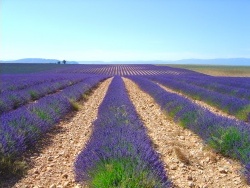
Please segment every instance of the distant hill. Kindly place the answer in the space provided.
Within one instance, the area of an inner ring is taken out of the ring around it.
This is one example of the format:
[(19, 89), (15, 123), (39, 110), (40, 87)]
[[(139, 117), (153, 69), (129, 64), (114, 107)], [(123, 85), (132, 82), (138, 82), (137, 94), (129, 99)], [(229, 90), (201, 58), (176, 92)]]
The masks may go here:
[[(54, 64), (58, 62), (60, 60), (54, 59), (50, 59), (34, 58), (24, 58), (26, 59), (22, 59), (7, 61), (0, 61), (0, 63), (50, 63)], [(66, 64), (79, 64), (79, 62), (75, 61), (67, 61), (66, 59)]]
[(239, 66), (250, 66), (250, 58), (219, 58), (215, 59), (190, 59), (174, 60), (170, 61), (166, 60), (160, 60), (142, 61), (108, 61), (110, 62), (104, 61), (79, 61), (80, 64), (185, 64), (196, 65), (194, 64), (201, 65), (220, 65)]
[[(186, 64), (193, 65), (197, 64), (198, 65), (219, 65), (240, 66), (250, 66), (250, 58), (219, 58), (217, 59), (191, 59), (175, 60), (171, 61), (163, 60), (142, 61), (92, 61), (67, 61), (66, 64)], [(51, 63), (53, 64), (58, 62), (60, 60), (55, 59), (51, 59), (33, 58), (27, 58), (23, 59), (8, 61), (0, 61), (0, 63)]]
[(97, 61), (77, 61), (81, 64), (108, 64), (112, 62)]
[(188, 64), (209, 65), (220, 65), (243, 66), (250, 66), (250, 58), (227, 58), (229, 59), (223, 58), (220, 58), (216, 59), (186, 59), (174, 61), (159, 61), (156, 63), (161, 64), (166, 64), (164, 63), (173, 64)]

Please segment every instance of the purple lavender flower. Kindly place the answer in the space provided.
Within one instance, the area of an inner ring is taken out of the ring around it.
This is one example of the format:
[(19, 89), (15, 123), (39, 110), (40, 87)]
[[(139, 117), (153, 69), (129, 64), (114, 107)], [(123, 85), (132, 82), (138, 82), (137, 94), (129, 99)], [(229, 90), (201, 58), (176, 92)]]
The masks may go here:
[[(118, 164), (122, 166), (122, 169), (128, 169), (121, 174), (125, 179), (125, 176), (130, 173), (134, 175), (134, 179), (138, 178), (140, 183), (138, 185), (143, 187), (143, 180), (135, 176), (137, 175), (145, 173), (144, 181), (155, 182), (154, 187), (169, 187), (171, 184), (166, 176), (166, 173), (157, 153), (153, 149), (152, 144), (146, 132), (145, 128), (139, 118), (131, 102), (128, 97), (123, 81), (120, 77), (116, 76), (113, 80), (101, 105), (99, 106), (98, 117), (94, 124), (93, 133), (86, 147), (79, 155), (75, 163), (76, 181), (89, 180), (94, 180), (91, 171), (98, 173), (98, 167), (107, 165), (106, 166)], [(118, 177), (117, 182), (110, 183), (119, 186), (121, 182)]]
[[(46, 132), (56, 123), (68, 113), (72, 108), (69, 98), (73, 97), (75, 101), (79, 99), (78, 94), (82, 95), (88, 90), (95, 86), (97, 83), (106, 78), (107, 77), (99, 76), (94, 77), (90, 76), (83, 76), (84, 81), (79, 85), (73, 85), (68, 87), (65, 92), (59, 92), (42, 98), (33, 103), (21, 107), (6, 113), (2, 114), (0, 117), (0, 155), (10, 155), (14, 157), (23, 153), (28, 147), (32, 145)], [(77, 89), (77, 93), (73, 92)]]
[(202, 88), (188, 83), (183, 83), (174, 79), (165, 77), (166, 76), (155, 76), (149, 78), (153, 80), (160, 83), (177, 91), (179, 91), (193, 98), (205, 101), (206, 102), (211, 105), (216, 107), (228, 113), (237, 117), (242, 120), (248, 121), (248, 116), (250, 113), (250, 101), (227, 95), (223, 94), (213, 91)]
[(165, 111), (179, 124), (190, 129), (197, 134), (207, 142), (212, 143), (214, 147), (224, 154), (230, 156), (239, 160), (244, 164), (249, 163), (250, 159), (249, 157), (250, 155), (250, 125), (242, 121), (239, 121), (220, 116), (209, 111), (199, 106), (193, 102), (183, 97), (173, 93), (170, 93), (163, 89), (159, 86), (151, 81), (142, 77), (134, 76), (135, 77), (130, 77), (141, 89), (150, 94), (161, 107)]

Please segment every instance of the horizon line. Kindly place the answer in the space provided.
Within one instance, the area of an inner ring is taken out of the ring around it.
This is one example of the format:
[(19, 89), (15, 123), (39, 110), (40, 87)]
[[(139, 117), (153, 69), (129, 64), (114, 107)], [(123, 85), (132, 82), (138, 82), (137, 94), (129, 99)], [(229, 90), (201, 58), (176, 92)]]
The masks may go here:
[[(160, 59), (148, 60), (68, 60), (65, 58), (66, 61), (86, 62), (143, 62), (160, 61), (174, 61), (191, 60), (219, 60), (236, 59), (249, 59), (250, 61), (250, 57), (219, 57), (217, 58), (187, 58), (171, 60), (164, 60)], [(4, 59), (6, 60), (0, 59), (0, 62), (7, 61), (15, 61), (25, 59), (35, 59), (52, 60), (60, 60), (56, 58), (35, 58), (31, 57), (33, 58), (27, 58), (9, 59)]]

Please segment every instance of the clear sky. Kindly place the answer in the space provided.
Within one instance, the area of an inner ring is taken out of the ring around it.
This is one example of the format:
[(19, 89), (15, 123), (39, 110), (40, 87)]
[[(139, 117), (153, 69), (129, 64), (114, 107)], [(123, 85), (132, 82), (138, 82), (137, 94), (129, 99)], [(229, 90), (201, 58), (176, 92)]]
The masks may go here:
[(111, 61), (120, 60), (124, 61), (131, 60), (174, 60), (190, 58), (221, 58), (244, 57), (250, 58), (250, 0), (130, 0), (0, 0), (0, 60), (10, 60), (24, 58), (48, 58), (72, 60), (96, 60)]

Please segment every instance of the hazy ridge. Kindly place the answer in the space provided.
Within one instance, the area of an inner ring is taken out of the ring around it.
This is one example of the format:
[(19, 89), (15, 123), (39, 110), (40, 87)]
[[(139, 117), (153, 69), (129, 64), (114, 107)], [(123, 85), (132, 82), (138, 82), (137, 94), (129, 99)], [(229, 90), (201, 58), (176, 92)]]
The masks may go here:
[[(194, 64), (201, 65), (219, 65), (240, 66), (250, 66), (250, 58), (219, 58), (215, 59), (187, 59), (167, 61), (168, 60), (161, 60), (143, 61), (137, 60), (139, 61), (67, 61), (66, 64), (187, 64), (196, 65)], [(6, 61), (0, 61), (0, 63), (53, 63), (51, 64), (56, 63), (60, 60), (54, 59), (33, 58), (27, 58), (23, 59), (14, 60)]]
[(112, 61), (108, 62), (104, 61), (79, 61), (80, 64), (187, 64), (196, 65), (194, 64), (201, 65), (221, 65), (240, 66), (250, 66), (250, 58), (219, 58), (217, 59), (187, 59), (167, 61), (168, 60), (161, 60), (143, 61)]
[[(14, 60), (4, 61), (0, 61), (0, 63), (50, 63), (54, 64), (58, 62), (59, 61), (63, 61), (61, 60), (55, 59), (51, 59), (35, 58), (26, 58), (22, 59)], [(66, 64), (79, 64), (79, 62), (75, 61), (67, 61), (66, 59)]]

